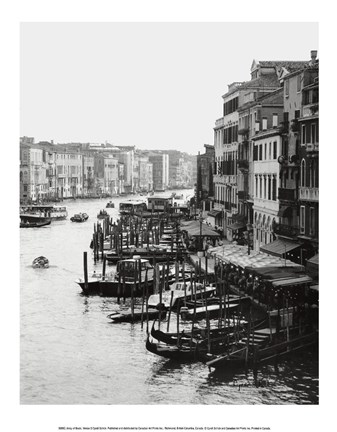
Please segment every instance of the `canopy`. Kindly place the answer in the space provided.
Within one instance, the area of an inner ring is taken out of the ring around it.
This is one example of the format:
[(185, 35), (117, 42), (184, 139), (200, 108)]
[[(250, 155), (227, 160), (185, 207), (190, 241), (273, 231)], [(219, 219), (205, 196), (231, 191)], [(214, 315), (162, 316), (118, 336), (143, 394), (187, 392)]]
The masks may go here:
[(260, 251), (264, 252), (268, 254), (276, 256), (281, 257), (286, 253), (292, 250), (296, 249), (300, 247), (299, 243), (284, 239), (278, 239), (273, 242), (262, 246), (260, 247)]
[(202, 223), (201, 225), (199, 221), (192, 220), (181, 224), (181, 230), (186, 231), (190, 237), (194, 237), (198, 236), (205, 237), (218, 237), (221, 235), (220, 234), (206, 225)]
[(301, 275), (303, 276), (290, 278), (285, 279), (281, 279), (273, 281), (272, 284), (274, 287), (283, 286), (298, 285), (306, 283), (310, 283), (314, 280), (311, 277), (306, 275)]
[(247, 224), (241, 223), (237, 222), (239, 223), (235, 223), (231, 225), (227, 226), (227, 229), (229, 229), (233, 231), (245, 228)]
[(227, 263), (244, 268), (252, 269), (256, 270), (263, 267), (276, 268), (286, 267), (288, 268), (295, 267), (304, 270), (304, 267), (300, 265), (284, 259), (280, 257), (272, 256), (265, 253), (254, 251), (250, 251), (250, 255), (248, 255), (248, 250), (247, 246), (243, 246), (232, 244), (219, 246), (208, 249), (208, 253)]
[(214, 217), (215, 218), (222, 214), (222, 211), (220, 210), (212, 210), (208, 212), (208, 216)]
[(264, 279), (270, 280), (275, 279), (287, 278), (294, 277), (302, 273), (303, 275), (304, 267), (296, 264), (292, 265), (286, 266), (285, 267), (273, 266), (266, 266), (261, 268), (257, 268), (247, 267), (246, 270), (251, 272), (259, 276)]

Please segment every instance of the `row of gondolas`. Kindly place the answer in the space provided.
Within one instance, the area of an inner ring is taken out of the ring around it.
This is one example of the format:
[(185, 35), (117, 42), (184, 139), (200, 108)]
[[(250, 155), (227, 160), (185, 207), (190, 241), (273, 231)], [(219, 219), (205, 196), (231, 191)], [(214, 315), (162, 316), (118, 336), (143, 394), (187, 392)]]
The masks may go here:
[[(270, 305), (255, 304), (254, 296), (238, 294), (232, 290), (229, 280), (201, 278), (194, 267), (185, 263), (160, 262), (155, 264), (138, 255), (119, 260), (113, 272), (106, 272), (106, 260), (103, 260), (103, 272), (77, 281), (85, 294), (95, 294), (116, 297), (118, 302), (131, 298), (130, 309), (125, 310), (122, 305), (118, 311), (107, 316), (114, 323), (140, 321), (142, 326), (146, 324), (147, 334), (145, 346), (148, 351), (161, 357), (181, 362), (201, 361), (211, 368), (255, 367), (261, 363), (276, 361), (295, 352), (317, 346), (318, 338), (318, 314), (304, 302), (293, 303), (279, 293), (279, 301)], [(177, 241), (177, 233), (170, 227), (166, 227), (162, 234)]]
[[(317, 345), (318, 339), (317, 325), (308, 315), (289, 307), (267, 312), (255, 309), (250, 297), (242, 297), (230, 294), (221, 296), (217, 295), (215, 288), (211, 286), (200, 286), (201, 284), (186, 283), (184, 287), (173, 284), (170, 290), (162, 294), (162, 303), (158, 298), (158, 294), (151, 295), (147, 302), (134, 310), (113, 313), (108, 316), (113, 322), (136, 321), (146, 322), (147, 329), (146, 348), (149, 352), (159, 356), (181, 362), (190, 362), (201, 361), (210, 368), (255, 367), (262, 363), (276, 361), (295, 352)], [(170, 296), (170, 306), (166, 303)]]

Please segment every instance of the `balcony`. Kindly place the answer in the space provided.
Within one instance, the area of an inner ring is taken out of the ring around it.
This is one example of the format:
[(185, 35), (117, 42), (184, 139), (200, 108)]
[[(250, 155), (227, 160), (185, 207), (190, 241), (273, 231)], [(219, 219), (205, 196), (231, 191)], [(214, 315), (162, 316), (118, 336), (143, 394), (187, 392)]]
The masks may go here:
[(299, 199), (303, 201), (319, 202), (319, 188), (307, 187), (300, 187), (299, 190)]
[(274, 234), (286, 237), (293, 238), (294, 238), (298, 236), (300, 232), (299, 227), (291, 225), (282, 224), (278, 223), (275, 223), (273, 227), (273, 230)]
[(279, 200), (288, 201), (296, 201), (297, 199), (297, 192), (295, 189), (279, 188), (278, 191), (278, 198)]
[(302, 114), (303, 118), (309, 119), (309, 118), (318, 116), (319, 114), (319, 104), (317, 103), (314, 103), (310, 104), (303, 106), (303, 112)]
[(243, 170), (248, 170), (249, 166), (249, 163), (247, 159), (238, 159), (237, 162), (238, 169)]

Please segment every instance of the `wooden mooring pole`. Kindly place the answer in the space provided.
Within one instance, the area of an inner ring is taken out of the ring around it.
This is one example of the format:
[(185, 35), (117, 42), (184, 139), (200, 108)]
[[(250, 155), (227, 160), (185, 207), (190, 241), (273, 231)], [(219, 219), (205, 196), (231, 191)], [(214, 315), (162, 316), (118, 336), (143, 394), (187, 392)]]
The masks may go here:
[(84, 275), (85, 291), (89, 290), (88, 289), (88, 277), (87, 260), (87, 253), (86, 250), (83, 254), (83, 261), (84, 271)]

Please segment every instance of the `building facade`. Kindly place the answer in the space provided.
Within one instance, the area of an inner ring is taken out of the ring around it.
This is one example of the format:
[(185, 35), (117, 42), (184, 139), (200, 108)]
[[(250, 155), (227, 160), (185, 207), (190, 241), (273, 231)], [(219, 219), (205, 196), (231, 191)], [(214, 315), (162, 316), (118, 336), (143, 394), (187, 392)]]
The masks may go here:
[(167, 189), (169, 184), (169, 155), (164, 153), (149, 153), (149, 160), (153, 166), (153, 189), (156, 191), (162, 191)]
[(205, 152), (204, 154), (198, 154), (197, 159), (197, 171), (196, 194), (196, 204), (198, 208), (202, 211), (203, 217), (207, 214), (212, 211), (213, 202), (214, 194), (213, 185), (214, 163), (215, 154), (214, 145), (204, 144)]
[(253, 241), (254, 249), (259, 251), (261, 246), (270, 243), (276, 239), (272, 229), (279, 220), (279, 203), (278, 199), (279, 175), (280, 165), (278, 161), (281, 151), (281, 138), (278, 128), (263, 131), (257, 134), (253, 137), (254, 151), (254, 202), (253, 209), (254, 213), (253, 230)]

